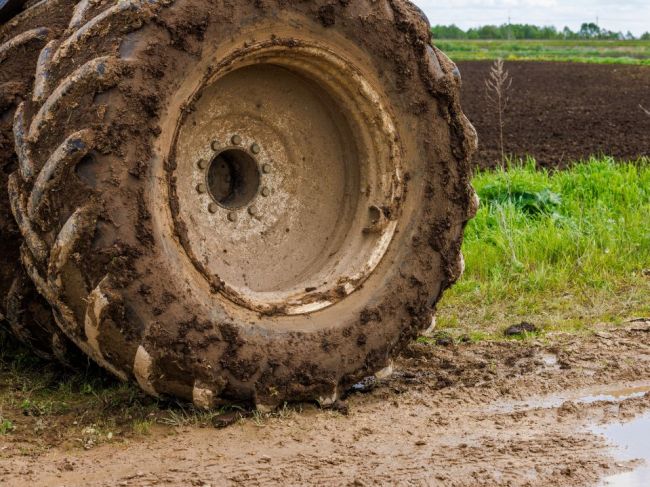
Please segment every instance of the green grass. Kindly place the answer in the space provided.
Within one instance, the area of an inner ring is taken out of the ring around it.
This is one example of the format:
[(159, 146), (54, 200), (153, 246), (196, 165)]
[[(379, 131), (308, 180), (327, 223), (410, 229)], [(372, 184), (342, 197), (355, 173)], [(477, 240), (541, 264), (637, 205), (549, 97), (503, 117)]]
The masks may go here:
[(499, 333), (504, 327), (525, 320), (548, 329), (580, 329), (598, 322), (619, 323), (636, 316), (650, 316), (650, 160), (646, 159), (632, 163), (620, 163), (606, 158), (577, 164), (565, 171), (550, 173), (536, 168), (533, 160), (521, 165), (477, 174), (473, 181), (482, 202), (476, 218), (468, 224), (463, 250), (466, 261), (466, 273), (459, 283), (448, 292), (439, 306), (438, 322), (441, 329), (455, 328), (462, 332)]
[(10, 439), (17, 445), (27, 444), (36, 453), (41, 450), (60, 445), (88, 448), (104, 443), (152, 434), (154, 426), (162, 426), (162, 433), (173, 431), (166, 426), (211, 425), (211, 419), (222, 411), (205, 412), (175, 401), (165, 401), (148, 397), (134, 384), (123, 383), (112, 378), (97, 367), (90, 364), (80, 364), (79, 371), (65, 370), (58, 364), (45, 362), (33, 356), (30, 351), (18, 344), (0, 328), (0, 436)]
[(258, 425), (270, 418), (288, 418), (298, 409), (286, 405), (277, 412), (261, 413), (235, 406), (226, 406), (210, 411), (200, 410), (189, 404), (171, 399), (156, 399), (145, 395), (136, 384), (119, 382), (93, 364), (78, 364), (77, 370), (68, 370), (53, 362), (46, 362), (36, 357), (27, 349), (19, 344), (0, 327), (0, 442), (12, 449), (37, 454), (53, 447), (76, 448), (91, 448), (102, 444), (158, 435), (173, 435), (178, 428), (189, 426), (212, 427), (214, 419), (225, 413), (240, 413), (241, 417)]
[(515, 40), (511, 41), (503, 40), (441, 40), (434, 40), (435, 45), (443, 51), (454, 61), (487, 60), (493, 60), (499, 58), (506, 60), (552, 61), (594, 63), (605, 64), (630, 64), (650, 66), (650, 41), (607, 41), (589, 40), (585, 41), (571, 40)]

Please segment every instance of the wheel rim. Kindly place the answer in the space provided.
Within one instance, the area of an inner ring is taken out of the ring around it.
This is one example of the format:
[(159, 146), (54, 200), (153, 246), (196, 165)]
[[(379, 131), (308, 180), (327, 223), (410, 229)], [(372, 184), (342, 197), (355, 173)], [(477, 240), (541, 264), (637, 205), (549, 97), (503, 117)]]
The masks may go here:
[(195, 92), (177, 126), (168, 176), (170, 187), (170, 202), (175, 228), (186, 253), (211, 286), (232, 301), (251, 310), (275, 314), (297, 315), (329, 307), (357, 290), (379, 264), (395, 233), (403, 187), (400, 158), (394, 126), (381, 98), (353, 65), (322, 47), (278, 40), (271, 43), (252, 46), (223, 61)]

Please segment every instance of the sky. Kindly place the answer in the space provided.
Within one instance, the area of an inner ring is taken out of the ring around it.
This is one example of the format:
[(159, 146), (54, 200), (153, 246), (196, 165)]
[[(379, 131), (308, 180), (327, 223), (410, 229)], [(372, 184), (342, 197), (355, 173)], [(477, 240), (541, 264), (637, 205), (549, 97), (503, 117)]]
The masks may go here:
[(512, 23), (529, 23), (539, 25), (553, 25), (560, 29), (568, 25), (573, 31), (578, 30), (583, 22), (597, 22), (601, 27), (614, 31), (631, 32), (637, 36), (650, 30), (650, 0), (475, 0), (413, 0), (427, 15), (432, 25), (453, 23), (464, 29), (481, 25), (507, 23), (509, 16)]

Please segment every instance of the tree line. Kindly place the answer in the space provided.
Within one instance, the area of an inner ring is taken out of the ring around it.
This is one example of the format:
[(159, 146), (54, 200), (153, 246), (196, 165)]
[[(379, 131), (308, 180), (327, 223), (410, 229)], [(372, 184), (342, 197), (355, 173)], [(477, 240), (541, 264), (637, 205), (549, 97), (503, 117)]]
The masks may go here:
[[(578, 31), (573, 31), (568, 26), (561, 30), (553, 26), (538, 26), (530, 24), (513, 24), (508, 23), (500, 25), (488, 25), (464, 30), (455, 25), (437, 25), (432, 28), (433, 36), (438, 39), (470, 39), (513, 40), (522, 39), (559, 40), (570, 39), (581, 40), (586, 39), (609, 40), (636, 40), (637, 38), (630, 32), (625, 33), (612, 31), (602, 28), (594, 23), (583, 23)], [(650, 40), (650, 32), (646, 32), (637, 39), (644, 40)]]

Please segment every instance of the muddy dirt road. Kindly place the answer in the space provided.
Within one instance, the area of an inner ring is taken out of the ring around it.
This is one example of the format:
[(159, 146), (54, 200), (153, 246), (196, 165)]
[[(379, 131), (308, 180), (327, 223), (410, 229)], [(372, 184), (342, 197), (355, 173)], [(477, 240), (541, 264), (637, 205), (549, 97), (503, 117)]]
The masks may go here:
[[(465, 486), (524, 485), (567, 486), (596, 485), (608, 479), (609, 485), (648, 485), (650, 474), (639, 457), (650, 450), (650, 435), (642, 433), (650, 426), (650, 321), (639, 321), (615, 328), (597, 327), (586, 335), (551, 334), (535, 340), (444, 345), (414, 344), (396, 364), (392, 379), (368, 384), (366, 390), (352, 394), (346, 400), (347, 411), (320, 410), (308, 405), (286, 409), (272, 417), (254, 416), (222, 429), (157, 427), (148, 439), (111, 442), (89, 450), (56, 448), (37, 456), (24, 456), (25, 445), (7, 440), (0, 446), (0, 477), (5, 486), (21, 486), (278, 485), (436, 485)], [(626, 457), (618, 457), (612, 445), (622, 438), (633, 446)]]

